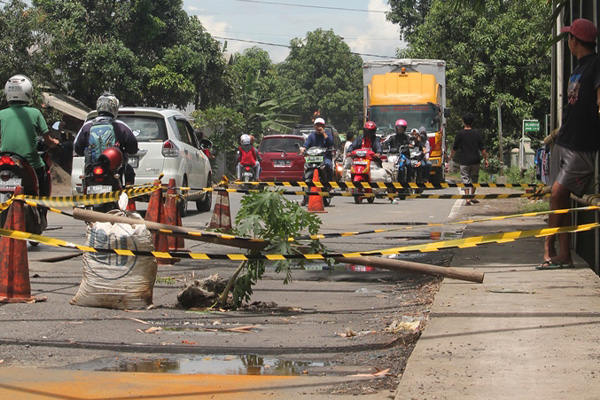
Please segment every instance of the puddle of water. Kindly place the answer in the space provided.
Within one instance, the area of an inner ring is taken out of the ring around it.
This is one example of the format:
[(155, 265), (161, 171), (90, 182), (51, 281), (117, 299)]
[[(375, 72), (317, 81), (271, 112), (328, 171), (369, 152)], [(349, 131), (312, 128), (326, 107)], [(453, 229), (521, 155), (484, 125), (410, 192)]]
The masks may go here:
[(430, 239), (435, 241), (442, 240), (450, 240), (459, 239), (463, 237), (462, 232), (445, 232), (434, 231), (430, 232)]
[(224, 356), (212, 355), (210, 356), (198, 356), (175, 359), (169, 358), (143, 359), (122, 359), (117, 361), (117, 365), (101, 368), (100, 371), (127, 372), (169, 373), (190, 374), (248, 375), (302, 375), (309, 367), (324, 367), (330, 363), (289, 361), (255, 355), (233, 356)]

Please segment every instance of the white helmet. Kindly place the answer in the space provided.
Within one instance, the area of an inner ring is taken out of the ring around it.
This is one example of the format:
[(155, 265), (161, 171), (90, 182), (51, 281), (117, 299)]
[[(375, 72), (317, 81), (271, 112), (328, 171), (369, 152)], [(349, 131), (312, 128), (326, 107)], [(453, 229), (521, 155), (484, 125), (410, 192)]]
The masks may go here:
[(103, 93), (97, 100), (96, 109), (99, 114), (102, 112), (110, 114), (113, 118), (117, 117), (119, 106), (119, 100), (115, 96), (110, 93)]
[(251, 143), (251, 139), (249, 135), (245, 134), (244, 133), (241, 137), (241, 144), (244, 145), (250, 145)]
[(9, 103), (14, 102), (24, 102), (28, 104), (30, 103), (32, 99), (33, 87), (31, 81), (27, 76), (21, 75), (13, 75), (6, 83), (5, 88), (5, 92), (6, 98)]

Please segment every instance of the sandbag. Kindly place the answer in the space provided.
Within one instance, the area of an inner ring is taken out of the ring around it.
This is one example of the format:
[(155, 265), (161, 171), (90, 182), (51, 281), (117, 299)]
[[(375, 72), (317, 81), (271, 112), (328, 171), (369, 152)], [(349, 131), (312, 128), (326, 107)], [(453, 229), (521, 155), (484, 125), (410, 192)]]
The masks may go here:
[[(116, 254), (85, 252), (83, 256), (83, 272), (82, 281), (77, 293), (70, 303), (74, 305), (118, 309), (143, 309), (152, 305), (153, 289), (156, 278), (157, 270), (156, 258), (149, 256), (121, 256)], [(102, 223), (93, 223), (88, 226), (86, 233), (86, 245), (91, 247), (105, 249), (125, 249), (143, 251), (154, 251), (153, 238), (151, 233), (144, 224), (137, 225)], [(110, 211), (118, 215), (142, 219), (139, 214), (120, 211)]]

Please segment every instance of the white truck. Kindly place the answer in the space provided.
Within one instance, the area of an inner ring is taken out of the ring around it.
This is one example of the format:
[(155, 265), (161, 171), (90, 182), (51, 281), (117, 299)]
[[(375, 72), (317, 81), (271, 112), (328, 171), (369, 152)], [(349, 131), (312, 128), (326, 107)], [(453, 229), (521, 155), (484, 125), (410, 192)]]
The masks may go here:
[(393, 133), (396, 119), (405, 119), (408, 123), (408, 132), (414, 128), (418, 129), (423, 125), (426, 129), (431, 147), (430, 160), (432, 167), (430, 181), (434, 183), (441, 183), (445, 181), (445, 165), (447, 161), (446, 140), (446, 119), (449, 115), (449, 110), (446, 106), (446, 96), (445, 61), (441, 60), (415, 59), (391, 59), (393, 60), (367, 61), (363, 63), (364, 115), (366, 120), (374, 121), (378, 127), (378, 134), (383, 136)]

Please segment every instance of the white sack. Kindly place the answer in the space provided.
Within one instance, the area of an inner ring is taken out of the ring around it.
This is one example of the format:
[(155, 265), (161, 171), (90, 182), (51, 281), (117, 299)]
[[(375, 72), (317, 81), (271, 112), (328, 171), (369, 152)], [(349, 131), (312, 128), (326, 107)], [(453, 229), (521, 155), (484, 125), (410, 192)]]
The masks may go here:
[[(118, 309), (142, 309), (152, 305), (153, 289), (156, 278), (157, 270), (156, 258), (149, 256), (134, 256), (128, 257), (115, 254), (85, 252), (83, 256), (83, 277), (77, 295), (69, 302), (74, 305)], [(125, 249), (143, 251), (153, 251), (153, 236), (144, 224), (137, 225), (102, 223), (94, 223), (88, 226), (86, 234), (86, 245), (94, 248), (111, 249)], [(131, 217), (131, 213), (116, 212), (117, 215), (125, 215)]]

